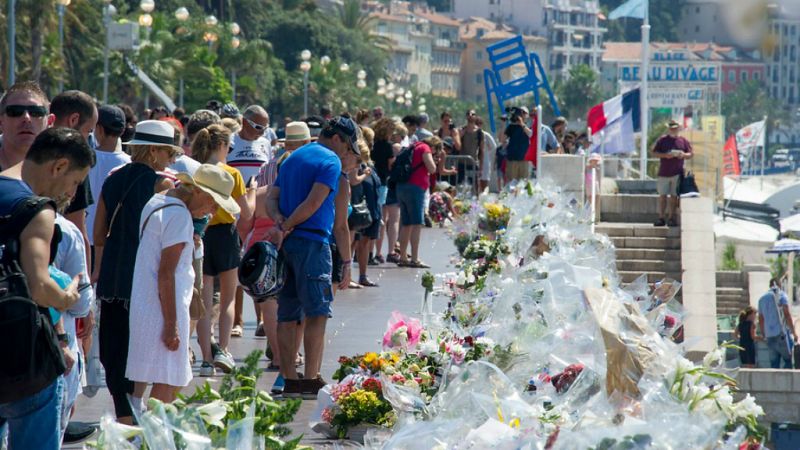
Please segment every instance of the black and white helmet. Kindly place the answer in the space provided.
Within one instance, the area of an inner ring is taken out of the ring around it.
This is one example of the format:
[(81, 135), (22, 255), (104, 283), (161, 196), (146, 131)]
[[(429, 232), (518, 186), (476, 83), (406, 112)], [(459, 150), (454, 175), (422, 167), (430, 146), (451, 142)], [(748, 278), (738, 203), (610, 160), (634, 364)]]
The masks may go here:
[(245, 291), (255, 300), (263, 300), (269, 297), (277, 295), (283, 287), (286, 279), (285, 266), (281, 253), (275, 245), (267, 241), (258, 241), (244, 254), (238, 272), (239, 281)]

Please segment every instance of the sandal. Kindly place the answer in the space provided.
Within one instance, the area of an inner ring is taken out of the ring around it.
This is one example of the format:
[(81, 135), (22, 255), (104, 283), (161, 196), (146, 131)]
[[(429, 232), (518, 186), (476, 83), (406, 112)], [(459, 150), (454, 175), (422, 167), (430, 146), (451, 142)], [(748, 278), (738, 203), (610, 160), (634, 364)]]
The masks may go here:
[(349, 289), (361, 289), (362, 287), (362, 286), (354, 281), (351, 281), (349, 285)]
[(414, 261), (411, 261), (407, 263), (407, 267), (416, 268), (430, 268), (430, 266), (418, 260)]
[(396, 262), (396, 265), (399, 267), (411, 267), (411, 262), (407, 261), (399, 260), (399, 258)]
[(378, 285), (379, 284), (373, 282), (370, 280), (365, 276), (359, 279), (359, 283), (361, 286), (368, 287), (377, 287)]

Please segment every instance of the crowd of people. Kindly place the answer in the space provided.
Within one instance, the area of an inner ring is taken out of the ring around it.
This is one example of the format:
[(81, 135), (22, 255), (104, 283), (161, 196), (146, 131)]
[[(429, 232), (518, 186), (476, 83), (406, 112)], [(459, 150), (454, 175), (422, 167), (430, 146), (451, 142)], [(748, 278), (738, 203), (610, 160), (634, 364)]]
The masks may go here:
[[(325, 382), (320, 375), (326, 325), (335, 293), (342, 289), (377, 288), (369, 267), (384, 264), (417, 269), (427, 268), (419, 248), (424, 227), (453, 218), (457, 185), (473, 191), (501, 188), (504, 183), (530, 176), (531, 122), (526, 108), (511, 109), (500, 137), (485, 131), (476, 111), (466, 111), (464, 126), (456, 126), (450, 112), (440, 114), (441, 127), (429, 131), (430, 118), (424, 113), (391, 118), (378, 108), (333, 116), (327, 107), (319, 114), (271, 127), (267, 109), (254, 104), (241, 111), (234, 105), (213, 101), (194, 113), (158, 107), (139, 118), (129, 105), (99, 104), (81, 91), (65, 91), (51, 99), (32, 81), (11, 85), (0, 100), (0, 204), (1, 284), (16, 275), (28, 281), (1, 291), (0, 314), (12, 314), (7, 298), (24, 299), (28, 315), (0, 331), (6, 341), (21, 343), (0, 365), (0, 420), (10, 448), (58, 448), (60, 442), (79, 439), (93, 431), (68, 422), (78, 396), (92, 371), (89, 355), (97, 353), (119, 422), (131, 424), (151, 384), (150, 397), (171, 402), (196, 372), (202, 378), (233, 371), (236, 361), (230, 350), (231, 339), (242, 336), (245, 292), (254, 300), (258, 336), (266, 336), (269, 368), (280, 371), (271, 392), (288, 397), (314, 398)], [(552, 127), (543, 127), (542, 148), (551, 152), (578, 152), (587, 147), (582, 137), (566, 132), (566, 121), (559, 117)], [(33, 334), (23, 326), (23, 318), (37, 324)], [(195, 354), (189, 341), (195, 335), (200, 352)]]

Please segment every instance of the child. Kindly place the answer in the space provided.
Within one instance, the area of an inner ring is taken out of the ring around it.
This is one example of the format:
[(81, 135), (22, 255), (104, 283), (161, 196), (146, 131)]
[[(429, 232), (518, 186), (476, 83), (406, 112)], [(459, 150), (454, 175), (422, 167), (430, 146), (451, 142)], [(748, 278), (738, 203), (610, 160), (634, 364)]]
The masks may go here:
[(446, 219), (454, 217), (456, 213), (453, 208), (453, 199), (456, 194), (456, 189), (447, 182), (438, 182), (434, 188), (435, 192), (431, 195), (429, 209), (429, 214), (432, 221), (440, 225), (440, 227), (443, 226)]
[(739, 351), (742, 368), (755, 368), (755, 341), (760, 339), (756, 334), (755, 317), (756, 311), (752, 306), (748, 306), (739, 313), (738, 325), (734, 331), (734, 337), (739, 340), (739, 346), (744, 349)]

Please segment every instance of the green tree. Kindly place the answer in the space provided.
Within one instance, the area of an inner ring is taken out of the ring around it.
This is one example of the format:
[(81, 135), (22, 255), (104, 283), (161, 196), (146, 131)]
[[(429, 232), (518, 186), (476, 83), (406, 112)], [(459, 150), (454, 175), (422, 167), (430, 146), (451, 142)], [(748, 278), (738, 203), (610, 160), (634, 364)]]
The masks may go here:
[[(687, 0), (649, 0), (650, 6), (651, 42), (683, 42), (678, 33), (678, 25), (682, 8)], [(607, 20), (605, 25), (608, 29), (604, 41), (619, 41), (628, 42), (641, 41), (641, 31), (642, 19), (623, 18), (615, 20)], [(601, 9), (606, 16), (617, 7), (628, 0), (600, 0)]]
[(736, 251), (737, 250), (736, 245), (732, 242), (728, 242), (725, 247), (723, 252), (722, 259), (722, 270), (735, 271), (739, 271), (743, 267), (743, 262), (737, 258)]
[(781, 105), (779, 101), (770, 97), (764, 84), (758, 80), (750, 80), (739, 85), (736, 90), (723, 96), (721, 107), (722, 115), (726, 117), (726, 135), (730, 135), (750, 123), (762, 120), (766, 115), (768, 118), (768, 127), (771, 128), (782, 123), (789, 123), (791, 116)]
[(585, 120), (588, 110), (602, 100), (597, 73), (590, 67), (583, 64), (571, 66), (566, 79), (557, 81), (555, 89), (562, 115), (572, 120), (580, 119)]

